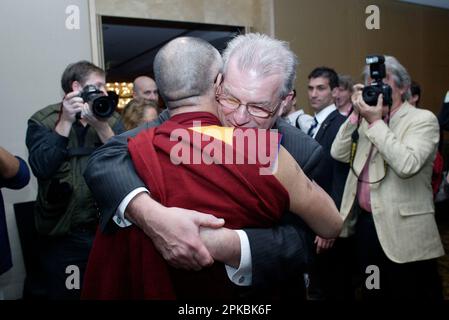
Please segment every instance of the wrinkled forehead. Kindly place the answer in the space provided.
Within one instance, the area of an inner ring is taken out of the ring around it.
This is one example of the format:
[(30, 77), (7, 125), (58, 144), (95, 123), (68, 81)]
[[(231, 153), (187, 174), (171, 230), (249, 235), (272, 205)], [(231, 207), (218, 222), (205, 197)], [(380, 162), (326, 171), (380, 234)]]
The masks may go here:
[(253, 68), (243, 69), (239, 68), (236, 64), (229, 64), (225, 74), (223, 76), (222, 89), (227, 93), (235, 95), (243, 95), (246, 97), (250, 97), (257, 100), (270, 100), (274, 96), (279, 94), (282, 83), (282, 79), (281, 75), (277, 74), (266, 75), (262, 74)]

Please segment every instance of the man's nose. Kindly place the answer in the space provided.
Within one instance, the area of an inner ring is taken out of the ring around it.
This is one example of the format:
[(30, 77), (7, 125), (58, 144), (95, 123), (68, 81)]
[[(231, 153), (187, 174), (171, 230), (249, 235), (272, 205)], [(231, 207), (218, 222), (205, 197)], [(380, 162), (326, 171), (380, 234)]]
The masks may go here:
[(238, 125), (240, 126), (245, 124), (249, 122), (249, 114), (246, 106), (241, 104), (233, 113), (233, 115), (236, 125)]

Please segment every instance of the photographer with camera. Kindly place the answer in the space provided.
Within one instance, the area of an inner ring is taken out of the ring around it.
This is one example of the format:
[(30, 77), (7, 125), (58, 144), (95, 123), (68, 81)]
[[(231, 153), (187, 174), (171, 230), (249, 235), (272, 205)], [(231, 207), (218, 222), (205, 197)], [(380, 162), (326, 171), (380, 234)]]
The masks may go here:
[[(119, 115), (115, 111), (116, 104), (107, 94), (105, 87), (105, 72), (90, 62), (82, 61), (69, 65), (62, 74), (61, 83), (65, 95), (62, 102), (48, 106), (35, 113), (29, 120), (26, 141), (29, 152), (29, 164), (38, 181), (38, 192), (34, 212), (36, 228), (40, 236), (39, 247), (42, 268), (45, 275), (45, 289), (49, 299), (78, 299), (80, 294), (79, 286), (82, 282), (82, 278), (97, 226), (98, 216), (92, 195), (82, 176), (90, 154), (114, 135), (124, 131)], [(75, 276), (72, 282), (65, 282), (70, 275), (65, 272), (70, 265)]]
[(331, 153), (334, 158), (349, 163), (351, 168), (346, 183), (340, 211), (345, 220), (342, 236), (354, 235), (356, 243), (356, 253), (360, 268), (363, 299), (442, 299), (442, 290), (438, 272), (436, 258), (445, 255), (435, 220), (431, 184), (432, 166), (439, 139), (438, 121), (432, 112), (412, 107), (407, 100), (410, 94), (410, 76), (396, 58), (389, 56), (369, 56), (366, 63), (370, 66), (365, 69), (366, 86), (357, 85), (353, 97), (354, 111), (340, 129), (332, 146)]

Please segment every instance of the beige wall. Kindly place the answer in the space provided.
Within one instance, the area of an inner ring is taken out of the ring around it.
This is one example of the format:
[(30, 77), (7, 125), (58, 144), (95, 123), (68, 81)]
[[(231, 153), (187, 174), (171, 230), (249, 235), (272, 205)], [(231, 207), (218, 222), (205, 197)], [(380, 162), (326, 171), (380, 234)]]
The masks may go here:
[(133, 0), (129, 1), (115, 0), (95, 0), (97, 14), (102, 15), (153, 19), (217, 24), (232, 25), (251, 27), (258, 31), (270, 34), (272, 27), (272, 4), (273, 0), (163, 0)]
[[(306, 87), (307, 74), (316, 66), (325, 65), (335, 68), (337, 72), (346, 73), (359, 79), (366, 55), (373, 53), (395, 55), (407, 69), (414, 79), (420, 83), (423, 90), (422, 105), (436, 112), (439, 110), (444, 94), (449, 88), (449, 10), (427, 7), (390, 0), (332, 0), (274, 0), (275, 33), (276, 37), (290, 42), (292, 48), (298, 55), (301, 61), (298, 75), (297, 88), (299, 92), (299, 104), (309, 111)], [(380, 10), (380, 30), (366, 30), (365, 21), (368, 16), (364, 9), (371, 4), (377, 5)]]

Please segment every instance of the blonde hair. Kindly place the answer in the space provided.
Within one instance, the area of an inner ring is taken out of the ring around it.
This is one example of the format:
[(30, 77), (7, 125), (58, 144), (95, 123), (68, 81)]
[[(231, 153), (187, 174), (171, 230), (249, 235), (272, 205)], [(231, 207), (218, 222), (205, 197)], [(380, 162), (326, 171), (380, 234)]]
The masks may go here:
[(144, 120), (144, 116), (146, 109), (150, 108), (154, 108), (159, 116), (160, 111), (155, 101), (141, 101), (133, 99), (126, 105), (122, 114), (122, 120), (126, 130), (129, 130), (137, 127), (142, 124), (143, 124)]

